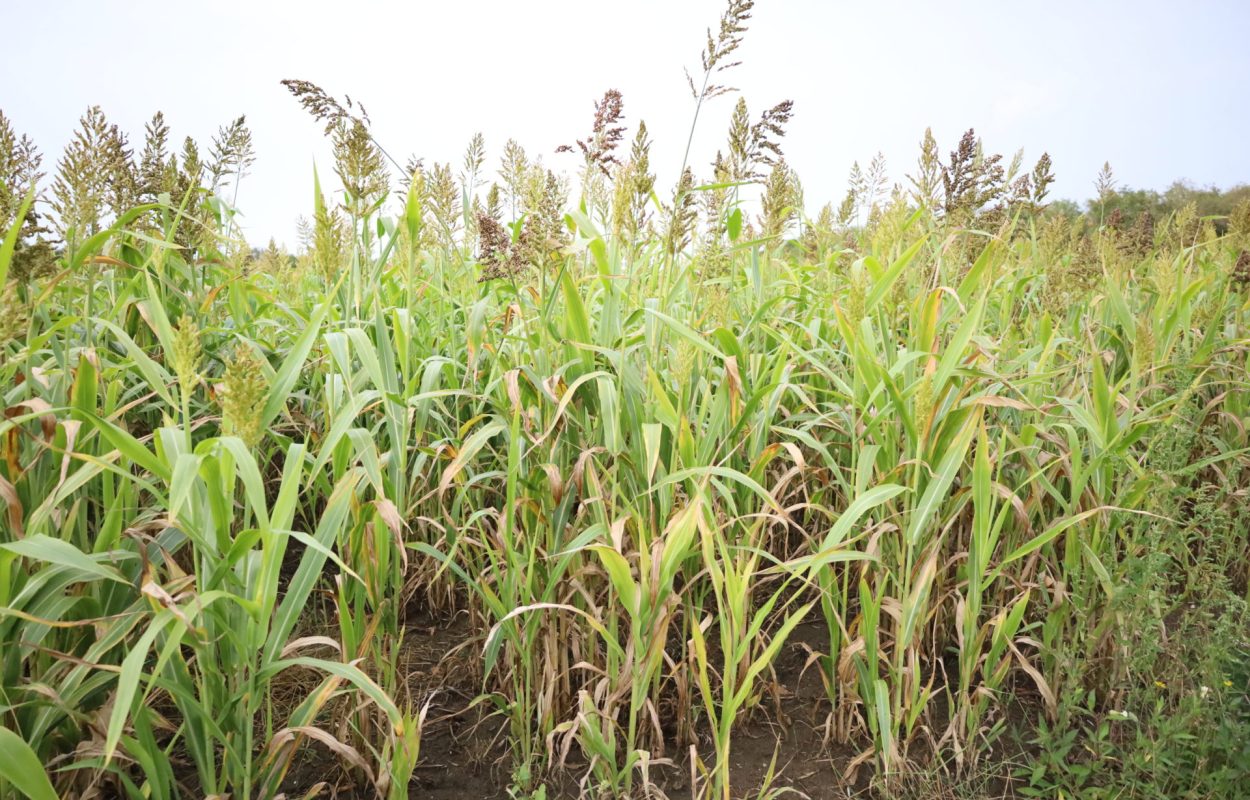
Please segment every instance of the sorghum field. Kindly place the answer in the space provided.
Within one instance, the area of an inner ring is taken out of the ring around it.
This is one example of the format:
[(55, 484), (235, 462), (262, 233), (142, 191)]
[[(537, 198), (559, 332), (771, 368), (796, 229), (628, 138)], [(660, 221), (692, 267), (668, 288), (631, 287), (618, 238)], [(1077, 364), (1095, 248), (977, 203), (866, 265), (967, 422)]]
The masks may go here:
[(209, 147), (173, 146), (158, 114), (138, 150), (93, 107), (43, 192), (38, 150), (0, 116), (4, 225), (0, 320), (0, 794), (36, 798), (574, 797), (603, 798), (1236, 798), (1250, 793), (1250, 564), (1250, 199), (1228, 213), (1124, 211), (1109, 168), (1086, 212), (1048, 206), (1051, 159), (1004, 161), (970, 131), (947, 152), (926, 133), (914, 168), (892, 183), (881, 160), (854, 172), (845, 202), (809, 212), (783, 151), (789, 103), (755, 115), (725, 87), (752, 5), (732, 0), (692, 77), (693, 117), (708, 103), (738, 103), (726, 146), (710, 168), (689, 165), (675, 188), (656, 185), (645, 126), (627, 124), (621, 94), (606, 92), (574, 153), (585, 165), (570, 182), (510, 141), (497, 168), (477, 137), (459, 167), (392, 162), (360, 106), (300, 80), (286, 86), (333, 141), (336, 169), (313, 177), (299, 253), (248, 249), (234, 219), (239, 183), (254, 157), (244, 118), (223, 127)]

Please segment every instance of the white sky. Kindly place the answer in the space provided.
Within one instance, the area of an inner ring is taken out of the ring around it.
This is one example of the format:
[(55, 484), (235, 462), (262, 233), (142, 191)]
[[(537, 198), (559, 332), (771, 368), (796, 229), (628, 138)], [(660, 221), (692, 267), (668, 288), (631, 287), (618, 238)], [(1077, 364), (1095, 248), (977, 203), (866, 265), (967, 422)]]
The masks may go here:
[[(680, 164), (693, 107), (682, 69), (697, 70), (706, 27), (716, 25), (724, 0), (593, 0), (346, 2), (44, 0), (6, 8), (5, 52), (0, 62), (0, 108), (41, 146), (49, 173), (84, 108), (97, 102), (141, 150), (143, 124), (156, 109), (164, 110), (176, 143), (190, 133), (205, 147), (217, 126), (246, 113), (259, 158), (238, 197), (249, 239), (262, 245), (270, 235), (294, 247), (294, 220), (312, 209), (312, 165), (315, 159), (327, 186), (335, 182), (322, 132), (277, 82), (284, 77), (304, 78), (366, 102), (379, 140), (401, 161), (410, 153), (457, 166), (473, 131), (485, 133), (492, 176), (504, 141), (511, 136), (548, 162), (573, 174), (579, 157), (553, 155), (555, 146), (587, 135), (595, 101), (608, 87), (622, 90), (630, 129), (644, 118), (654, 141), (652, 160), (666, 198)], [(925, 126), (932, 126), (944, 154), (970, 125), (1006, 158), (1023, 146), (1027, 165), (1049, 149), (1058, 178), (1054, 196), (1084, 199), (1102, 162), (1109, 159), (1121, 183), (1161, 189), (1176, 178), (1226, 186), (1250, 180), (1250, 1), (1164, 2), (1153, 0), (977, 0), (867, 2), (759, 0), (732, 82), (743, 90), (753, 115), (785, 98), (794, 99), (797, 110), (783, 149), (803, 181), (810, 212), (843, 196), (850, 165), (884, 151), (892, 182), (911, 170)], [(691, 160), (702, 176), (725, 135), (733, 98), (719, 98), (701, 116)]]

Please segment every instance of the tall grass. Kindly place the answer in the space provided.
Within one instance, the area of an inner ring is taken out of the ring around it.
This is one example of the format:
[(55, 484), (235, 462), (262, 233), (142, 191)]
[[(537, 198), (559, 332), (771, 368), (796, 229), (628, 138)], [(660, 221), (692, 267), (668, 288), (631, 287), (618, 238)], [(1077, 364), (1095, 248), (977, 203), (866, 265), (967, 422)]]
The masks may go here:
[[(1176, 596), (1202, 594), (1190, 565), (1201, 562), (1245, 600), (1249, 303), (1234, 266), (1247, 230), (1187, 238), (1166, 227), (1143, 251), (1126, 247), (1116, 229), (1091, 227), (1072, 239), (1071, 223), (1019, 208), (980, 231), (961, 218), (899, 199), (865, 226), (823, 229), (807, 220), (778, 237), (746, 238), (736, 197), (712, 225), (724, 246), (714, 262), (701, 249), (669, 250), (662, 233), (611, 234), (611, 207), (563, 215), (567, 243), (515, 275), (483, 283), (471, 240), (440, 249), (422, 235), (430, 222), (414, 189), (396, 217), (352, 203), (353, 236), (338, 268), (244, 269), (209, 246), (196, 255), (175, 243), (192, 197), (141, 208), (63, 256), (60, 273), (9, 292), (0, 362), (5, 414), (0, 426), (0, 698), (0, 771), (8, 790), (36, 798), (74, 795), (275, 797), (303, 786), (291, 768), (309, 750), (329, 754), (345, 781), (383, 797), (408, 796), (430, 698), (411, 694), (402, 656), (414, 614), (464, 612), (481, 657), (480, 699), (506, 729), (514, 790), (533, 793), (563, 773), (591, 797), (657, 793), (656, 771), (690, 757), (698, 797), (738, 797), (732, 745), (741, 728), (767, 713), (775, 662), (800, 624), (820, 630), (823, 649), (811, 662), (823, 683), (825, 739), (861, 753), (839, 769), (870, 769), (887, 788), (935, 757), (955, 774), (974, 771), (1002, 740), (1011, 706), (1047, 725), (1070, 724), (1071, 697), (1089, 697), (1090, 714), (1118, 710), (1138, 662), (1116, 633), (1139, 560), (1159, 547), (1179, 564)], [(1227, 526), (1189, 541), (1196, 501)], [(4, 285), (21, 215), (0, 254)], [(1211, 687), (1231, 703), (1242, 685)]]

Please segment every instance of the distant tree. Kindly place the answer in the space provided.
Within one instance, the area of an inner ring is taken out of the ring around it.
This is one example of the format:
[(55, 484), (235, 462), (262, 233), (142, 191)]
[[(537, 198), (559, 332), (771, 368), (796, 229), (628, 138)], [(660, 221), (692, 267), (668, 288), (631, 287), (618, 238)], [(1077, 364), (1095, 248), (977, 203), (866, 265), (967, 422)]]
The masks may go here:
[(1074, 219), (1080, 216), (1081, 212), (1081, 207), (1077, 202), (1067, 199), (1060, 199), (1049, 203), (1046, 207), (1046, 216), (1058, 216), (1070, 219)]
[(1214, 186), (1197, 187), (1185, 181), (1176, 181), (1163, 192), (1163, 203), (1169, 212), (1193, 203), (1199, 217), (1213, 217), (1216, 231), (1222, 234), (1227, 230), (1230, 218), (1241, 201), (1250, 199), (1250, 184), (1239, 184), (1223, 191)]
[(1239, 184), (1224, 190), (1212, 186), (1198, 187), (1183, 181), (1176, 181), (1162, 192), (1149, 189), (1113, 188), (1088, 201), (1086, 208), (1091, 217), (1102, 220), (1117, 219), (1120, 226), (1127, 227), (1134, 225), (1143, 214), (1149, 214), (1152, 219), (1163, 220), (1192, 204), (1194, 213), (1199, 217), (1213, 218), (1213, 225), (1217, 233), (1223, 234), (1229, 228), (1229, 219), (1240, 202), (1250, 199), (1250, 184)]

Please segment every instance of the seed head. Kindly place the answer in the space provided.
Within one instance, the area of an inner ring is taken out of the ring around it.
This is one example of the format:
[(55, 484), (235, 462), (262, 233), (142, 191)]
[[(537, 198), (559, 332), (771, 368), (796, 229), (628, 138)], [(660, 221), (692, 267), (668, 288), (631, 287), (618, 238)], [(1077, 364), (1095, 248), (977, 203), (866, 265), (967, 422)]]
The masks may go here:
[(248, 346), (240, 344), (226, 368), (224, 379), (224, 397), (222, 401), (223, 433), (236, 436), (249, 448), (256, 447), (262, 436), (260, 420), (267, 394), (267, 382), (261, 367), (261, 362)]
[(1149, 316), (1144, 314), (1138, 317), (1135, 334), (1133, 359), (1135, 367), (1139, 373), (1144, 371), (1152, 364), (1155, 348), (1154, 327)]
[(1029, 181), (1032, 190), (1031, 201), (1034, 210), (1039, 210), (1044, 207), (1046, 198), (1049, 192), (1049, 188), (1055, 179), (1052, 167), (1052, 160), (1047, 152), (1043, 152), (1035, 166)]
[(983, 207), (998, 199), (1008, 190), (1006, 169), (1001, 165), (1002, 154), (985, 154), (981, 140), (975, 136), (975, 130), (970, 128), (962, 137), (957, 148), (951, 152), (949, 164), (942, 167), (942, 178), (945, 197), (945, 210), (947, 215), (964, 214), (975, 214)]
[(523, 270), (524, 266), (519, 247), (514, 245), (507, 229), (489, 214), (480, 211), (476, 214), (478, 233), (478, 259), (484, 267), (479, 282), (496, 279), (507, 279), (515, 276)]
[(389, 191), (389, 179), (383, 157), (364, 124), (358, 120), (339, 120), (333, 129), (332, 136), (335, 170), (355, 207), (361, 209), (372, 209)]
[[(710, 28), (707, 32), (707, 47), (700, 57), (705, 76), (709, 77), (714, 73), (724, 72), (738, 65), (741, 61), (729, 60), (740, 46), (751, 16), (754, 0), (729, 0), (727, 7), (721, 18), (718, 32), (714, 35)], [(702, 91), (702, 96), (706, 99), (732, 91), (731, 87), (716, 84), (708, 81)], [(687, 75), (688, 82), (693, 96), (698, 100), (701, 92), (695, 85), (693, 80)]]
[[(596, 102), (591, 134), (586, 140), (577, 140), (576, 144), (584, 156), (588, 172), (596, 169), (606, 176), (610, 176), (610, 167), (621, 164), (614, 152), (622, 139), (625, 127), (619, 123), (624, 119), (622, 94), (617, 89), (608, 89), (601, 100)], [(561, 145), (556, 152), (572, 152), (574, 148), (569, 145)]]
[(670, 256), (675, 255), (689, 245), (697, 219), (696, 199), (693, 193), (694, 177), (690, 169), (686, 168), (683, 172), (675, 191), (673, 205), (666, 208), (665, 250)]
[(928, 420), (932, 413), (934, 402), (934, 391), (932, 375), (926, 373), (920, 380), (914, 396), (914, 409), (915, 419), (921, 427), (927, 426)]
[[(300, 104), (316, 121), (324, 123), (326, 136), (330, 136), (340, 122), (348, 120), (358, 121), (367, 126), (370, 122), (367, 112), (362, 104), (352, 102), (349, 96), (345, 98), (345, 106), (323, 89), (310, 81), (295, 79), (285, 79), (280, 82), (287, 88)], [(359, 116), (355, 116), (350, 112), (359, 108)]]
[(1242, 250), (1239, 255), (1235, 263), (1231, 276), (1232, 283), (1241, 290), (1245, 290), (1250, 288), (1250, 251)]
[(201, 378), (198, 370), (202, 353), (200, 331), (194, 319), (189, 315), (184, 314), (180, 319), (175, 331), (171, 358), (175, 373), (184, 392), (190, 393)]
[(863, 319), (866, 309), (866, 302), (868, 291), (868, 277), (862, 263), (856, 262), (850, 270), (850, 278), (849, 289), (846, 301), (846, 316), (851, 323), (856, 325)]
[(0, 291), (0, 359), (3, 358), (2, 348), (13, 340), (21, 338), (25, 335), (27, 324), (27, 310), (25, 305), (21, 300), (16, 289), (16, 282), (10, 281)]
[(1130, 238), (1132, 250), (1136, 255), (1141, 256), (1147, 255), (1153, 250), (1155, 242), (1155, 223), (1153, 215), (1148, 211), (1141, 211), (1130, 233)]
[(1242, 238), (1245, 242), (1250, 242), (1250, 197), (1239, 202), (1234, 208), (1230, 216), (1229, 223), (1229, 232), (1235, 236)]

